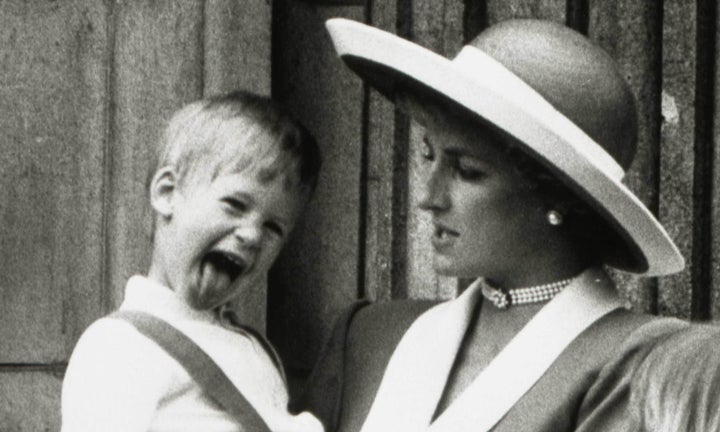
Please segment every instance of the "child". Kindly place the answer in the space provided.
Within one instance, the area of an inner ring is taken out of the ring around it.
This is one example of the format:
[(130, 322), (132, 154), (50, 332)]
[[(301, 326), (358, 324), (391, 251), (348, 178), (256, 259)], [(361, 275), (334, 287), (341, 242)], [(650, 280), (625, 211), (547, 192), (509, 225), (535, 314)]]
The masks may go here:
[(707, 325), (690, 327), (686, 330), (668, 336), (651, 350), (634, 375), (631, 384), (631, 408), (628, 431), (645, 432), (713, 432), (720, 431), (720, 328)]
[[(320, 423), (307, 412), (294, 416), (287, 411), (288, 395), (280, 368), (274, 366), (275, 354), (263, 338), (235, 324), (224, 310), (226, 304), (261, 281), (278, 254), (314, 188), (320, 164), (316, 143), (306, 130), (267, 98), (240, 91), (190, 104), (172, 116), (161, 142), (160, 159), (149, 187), (150, 201), (156, 217), (152, 257), (148, 275), (130, 277), (120, 311), (138, 311), (160, 318), (182, 332), (211, 357), (272, 431), (322, 431)], [(98, 320), (85, 331), (72, 354), (63, 385), (62, 402), (63, 431), (244, 431), (249, 429), (215, 402), (176, 359), (129, 322), (111, 316)]]

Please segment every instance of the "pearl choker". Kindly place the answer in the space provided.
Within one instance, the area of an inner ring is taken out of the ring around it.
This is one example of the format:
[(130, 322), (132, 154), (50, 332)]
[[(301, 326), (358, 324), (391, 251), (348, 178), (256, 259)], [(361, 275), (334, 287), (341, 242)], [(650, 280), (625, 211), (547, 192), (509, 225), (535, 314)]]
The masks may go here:
[(506, 290), (501, 289), (491, 286), (488, 282), (483, 279), (480, 280), (482, 295), (499, 309), (506, 309), (511, 306), (536, 303), (550, 300), (571, 282), (574, 278), (566, 279), (546, 284), (522, 288), (517, 288)]

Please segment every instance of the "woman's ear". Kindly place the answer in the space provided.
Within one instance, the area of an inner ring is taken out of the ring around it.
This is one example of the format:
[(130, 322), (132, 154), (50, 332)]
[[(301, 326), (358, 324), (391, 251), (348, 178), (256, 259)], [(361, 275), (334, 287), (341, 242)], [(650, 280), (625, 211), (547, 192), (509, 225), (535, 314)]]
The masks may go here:
[(177, 175), (173, 166), (167, 166), (158, 170), (153, 177), (150, 184), (150, 201), (153, 208), (158, 215), (164, 218), (168, 219), (172, 217), (174, 200), (177, 189)]

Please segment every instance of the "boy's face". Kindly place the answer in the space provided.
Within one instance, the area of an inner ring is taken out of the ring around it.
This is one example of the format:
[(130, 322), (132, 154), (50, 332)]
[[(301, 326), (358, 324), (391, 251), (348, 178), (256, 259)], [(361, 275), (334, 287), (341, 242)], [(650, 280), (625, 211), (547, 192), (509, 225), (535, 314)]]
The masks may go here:
[[(277, 256), (308, 197), (306, 192), (300, 192), (298, 186), (288, 187), (283, 174), (269, 180), (260, 180), (256, 170), (247, 169), (242, 172), (221, 174), (209, 184), (188, 182), (181, 186), (170, 186), (160, 192), (161, 203), (169, 204), (165, 213), (161, 212), (156, 239), (156, 252), (149, 276), (168, 286), (184, 298), (192, 308), (200, 310), (212, 309), (226, 302), (244, 290), (260, 282)], [(158, 209), (154, 196), (153, 206)]]

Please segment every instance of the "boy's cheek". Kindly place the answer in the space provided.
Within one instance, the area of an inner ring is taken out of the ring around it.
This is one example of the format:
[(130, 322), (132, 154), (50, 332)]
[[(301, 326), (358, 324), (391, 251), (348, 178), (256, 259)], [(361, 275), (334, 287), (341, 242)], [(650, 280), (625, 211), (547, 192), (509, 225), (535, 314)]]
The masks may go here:
[(270, 268), (274, 262), (277, 258), (284, 244), (284, 242), (273, 247), (265, 253), (258, 257), (258, 262), (257, 271), (262, 273), (266, 273)]

